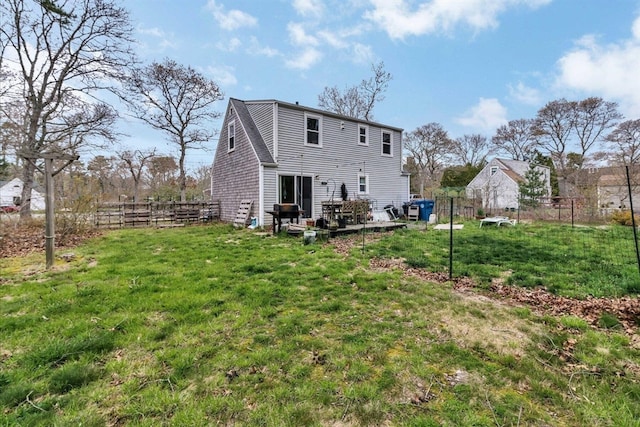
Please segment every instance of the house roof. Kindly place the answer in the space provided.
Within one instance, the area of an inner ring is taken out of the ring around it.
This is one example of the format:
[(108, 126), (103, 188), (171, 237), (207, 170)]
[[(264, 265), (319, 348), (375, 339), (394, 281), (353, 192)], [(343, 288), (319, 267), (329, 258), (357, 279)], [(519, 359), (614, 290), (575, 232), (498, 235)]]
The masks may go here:
[(526, 172), (529, 168), (529, 163), (525, 161), (515, 160), (511, 159), (497, 158), (495, 160), (499, 162), (503, 165), (509, 170), (522, 177)]
[(263, 100), (250, 100), (242, 101), (240, 102), (253, 103), (274, 103), (282, 105), (292, 109), (311, 112), (314, 113), (346, 120), (353, 122), (365, 123), (371, 125), (401, 132), (404, 132), (403, 128), (366, 120), (339, 114), (333, 112), (322, 110), (316, 108), (299, 105), (298, 103), (291, 103), (274, 99), (267, 99)]
[(275, 163), (275, 162), (264, 140), (250, 114), (246, 106), (244, 101), (230, 97), (230, 102), (235, 110), (237, 116), (241, 122), (250, 142), (253, 146), (259, 161), (262, 163)]
[(514, 171), (510, 169), (506, 169), (501, 171), (504, 173), (510, 178), (517, 183), (523, 182), (525, 181), (524, 177), (520, 175)]

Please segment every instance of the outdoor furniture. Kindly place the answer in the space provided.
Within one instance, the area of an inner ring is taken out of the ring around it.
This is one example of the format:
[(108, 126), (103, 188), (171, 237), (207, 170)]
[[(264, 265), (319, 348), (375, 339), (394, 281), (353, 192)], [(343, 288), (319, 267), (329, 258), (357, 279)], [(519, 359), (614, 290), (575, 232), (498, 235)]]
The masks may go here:
[(342, 229), (347, 223), (352, 224), (356, 224), (363, 223), (369, 210), (369, 201), (366, 199), (359, 199), (355, 200), (346, 200), (348, 201), (339, 200), (321, 201), (322, 212), (322, 216), (327, 223), (334, 221), (340, 223)]
[(356, 208), (356, 201), (344, 201), (341, 208), (340, 213), (341, 217), (348, 223), (355, 223), (356, 219), (355, 220)]
[(272, 211), (265, 211), (272, 215), (273, 233), (276, 234), (280, 232), (282, 224), (282, 219), (289, 219), (290, 221), (294, 219), (296, 223), (299, 223), (299, 217), (304, 214), (304, 211), (300, 209), (297, 204), (274, 204), (274, 207)]
[(497, 226), (507, 225), (511, 226), (515, 225), (515, 220), (511, 220), (507, 217), (501, 216), (497, 216), (495, 217), (488, 217), (480, 220), (480, 228), (484, 225), (490, 224), (494, 224)]

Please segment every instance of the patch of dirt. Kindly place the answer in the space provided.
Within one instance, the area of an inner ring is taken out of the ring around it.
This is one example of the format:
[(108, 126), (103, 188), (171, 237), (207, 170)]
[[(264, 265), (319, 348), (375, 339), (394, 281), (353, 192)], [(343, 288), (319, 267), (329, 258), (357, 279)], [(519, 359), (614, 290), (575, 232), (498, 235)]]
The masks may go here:
[[(458, 277), (450, 281), (447, 272), (432, 272), (417, 268), (413, 268), (405, 264), (402, 259), (386, 259), (372, 258), (369, 264), (372, 269), (380, 271), (401, 269), (405, 274), (430, 282), (439, 283), (453, 282), (453, 287), (457, 292), (469, 295), (484, 296), (494, 300), (499, 299), (511, 305), (520, 305), (529, 307), (535, 312), (541, 314), (548, 314), (556, 316), (571, 315), (584, 319), (594, 327), (600, 327), (599, 320), (603, 314), (609, 314), (615, 316), (621, 324), (627, 334), (634, 335), (638, 330), (638, 322), (640, 318), (640, 299), (636, 297), (606, 298), (599, 298), (589, 297), (585, 299), (577, 299), (554, 295), (541, 288), (529, 289), (513, 286), (503, 285), (503, 278), (494, 280), (488, 292), (484, 290), (477, 289), (477, 284), (470, 277)], [(361, 239), (352, 238), (333, 239), (330, 244), (334, 244), (338, 253), (345, 255), (349, 254), (351, 249), (361, 243)]]

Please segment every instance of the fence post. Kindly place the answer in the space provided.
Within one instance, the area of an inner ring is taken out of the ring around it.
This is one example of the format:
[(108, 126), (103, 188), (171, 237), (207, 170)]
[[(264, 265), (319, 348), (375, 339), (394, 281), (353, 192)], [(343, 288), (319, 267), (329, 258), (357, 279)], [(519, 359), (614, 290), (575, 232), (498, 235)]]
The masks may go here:
[(638, 244), (637, 235), (637, 231), (634, 212), (633, 207), (633, 203), (632, 190), (630, 180), (629, 167), (627, 164), (625, 167), (626, 171), (627, 185), (628, 186), (629, 200), (631, 212), (631, 216), (634, 240), (636, 255), (639, 271), (640, 273), (640, 254)]
[(449, 221), (450, 229), (450, 236), (449, 234), (450, 239), (449, 256), (449, 280), (453, 280), (453, 197), (451, 197), (450, 200), (450, 223)]
[(571, 223), (573, 229), (574, 227), (574, 200), (572, 197), (571, 202)]

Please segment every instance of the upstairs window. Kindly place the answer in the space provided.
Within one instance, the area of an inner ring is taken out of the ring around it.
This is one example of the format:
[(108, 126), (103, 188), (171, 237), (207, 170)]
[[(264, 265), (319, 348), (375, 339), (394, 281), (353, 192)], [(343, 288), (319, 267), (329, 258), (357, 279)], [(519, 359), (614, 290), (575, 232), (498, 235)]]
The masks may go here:
[(390, 132), (386, 131), (382, 131), (382, 155), (387, 156), (392, 156), (392, 135)]
[(233, 121), (228, 124), (228, 151), (234, 151), (235, 149), (235, 122)]
[(498, 167), (496, 166), (492, 166), (490, 170), (490, 175), (492, 176), (496, 174), (498, 170)]
[(322, 117), (308, 114), (305, 114), (305, 144), (315, 146), (322, 146), (322, 134), (321, 130), (322, 126)]
[(359, 125), (358, 128), (358, 144), (361, 145), (369, 145), (369, 137), (368, 139), (369, 131), (368, 126), (364, 125)]

